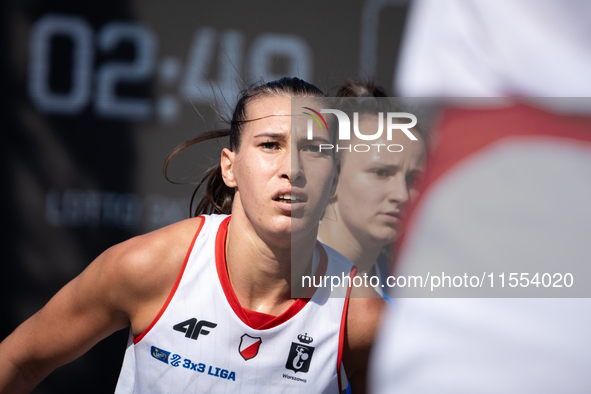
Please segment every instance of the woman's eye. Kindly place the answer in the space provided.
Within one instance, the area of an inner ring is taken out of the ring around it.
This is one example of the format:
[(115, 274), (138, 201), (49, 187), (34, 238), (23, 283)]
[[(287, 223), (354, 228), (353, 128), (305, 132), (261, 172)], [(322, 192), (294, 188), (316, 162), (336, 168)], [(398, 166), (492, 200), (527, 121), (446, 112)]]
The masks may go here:
[(381, 177), (387, 177), (389, 172), (383, 169), (376, 169), (372, 171), (376, 176)]
[(421, 181), (422, 181), (423, 175), (424, 174), (418, 173), (413, 173), (409, 175), (408, 174), (406, 181), (407, 185), (407, 189), (416, 188)]
[(272, 150), (278, 149), (278, 144), (275, 142), (265, 142), (260, 145), (265, 149)]
[(303, 150), (306, 151), (314, 153), (319, 153), (320, 151), (320, 147), (317, 145), (306, 145)]

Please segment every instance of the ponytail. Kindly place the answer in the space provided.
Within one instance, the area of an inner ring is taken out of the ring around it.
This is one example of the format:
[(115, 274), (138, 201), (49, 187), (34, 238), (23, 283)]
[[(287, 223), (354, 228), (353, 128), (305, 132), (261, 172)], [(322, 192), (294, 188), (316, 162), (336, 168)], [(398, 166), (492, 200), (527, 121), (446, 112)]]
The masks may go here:
[[(190, 216), (192, 217), (204, 214), (230, 214), (233, 200), (234, 190), (225, 185), (222, 177), (220, 164), (207, 170), (200, 182), (196, 186), (191, 198), (190, 207)], [(166, 179), (173, 184), (189, 184), (189, 182), (177, 182), (173, 181), (169, 178), (167, 173), (169, 164), (175, 156), (185, 149), (198, 143), (217, 138), (227, 137), (231, 134), (229, 129), (222, 129), (203, 133), (196, 137), (177, 146), (170, 152), (165, 161), (163, 167), (163, 172)], [(199, 203), (193, 212), (193, 204), (198, 191), (203, 184), (206, 184), (206, 194)]]

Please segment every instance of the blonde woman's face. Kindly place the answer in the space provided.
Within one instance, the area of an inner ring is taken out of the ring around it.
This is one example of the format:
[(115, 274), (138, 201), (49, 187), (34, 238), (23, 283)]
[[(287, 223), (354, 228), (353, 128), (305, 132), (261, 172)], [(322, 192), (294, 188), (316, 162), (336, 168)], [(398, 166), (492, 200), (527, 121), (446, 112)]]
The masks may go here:
[[(424, 146), (422, 141), (412, 141), (402, 133), (393, 133), (393, 140), (388, 141), (384, 132), (383, 137), (371, 144), (383, 144), (378, 151), (377, 146), (372, 145), (368, 152), (351, 152), (345, 151), (341, 157), (341, 168), (336, 198), (337, 202), (335, 206), (343, 223), (358, 240), (371, 246), (388, 244), (400, 235), (402, 219), (409, 204), (418, 196), (417, 183), (424, 171)], [(365, 135), (378, 129), (378, 118), (374, 116), (361, 116), (359, 123), (360, 131), (366, 130)], [(393, 144), (399, 144), (403, 146), (402, 152), (389, 152), (386, 147)], [(352, 137), (351, 145), (368, 143)]]

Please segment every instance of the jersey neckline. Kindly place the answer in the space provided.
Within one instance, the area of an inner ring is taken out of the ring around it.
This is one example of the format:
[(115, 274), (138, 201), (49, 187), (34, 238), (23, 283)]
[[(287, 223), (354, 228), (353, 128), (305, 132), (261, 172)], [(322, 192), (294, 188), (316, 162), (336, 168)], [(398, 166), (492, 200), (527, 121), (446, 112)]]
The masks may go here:
[[(220, 225), (217, 234), (215, 244), (215, 253), (216, 267), (221, 286), (228, 302), (235, 314), (241, 321), (252, 329), (261, 330), (269, 329), (277, 326), (287, 321), (298, 313), (308, 302), (313, 295), (316, 289), (308, 287), (304, 293), (304, 298), (298, 298), (286, 311), (279, 315), (275, 316), (245, 309), (240, 304), (231, 285), (227, 271), (225, 249), (228, 225), (232, 216), (228, 216)], [(319, 242), (320, 259), (315, 276), (322, 276), (326, 273), (328, 260), (326, 252)]]

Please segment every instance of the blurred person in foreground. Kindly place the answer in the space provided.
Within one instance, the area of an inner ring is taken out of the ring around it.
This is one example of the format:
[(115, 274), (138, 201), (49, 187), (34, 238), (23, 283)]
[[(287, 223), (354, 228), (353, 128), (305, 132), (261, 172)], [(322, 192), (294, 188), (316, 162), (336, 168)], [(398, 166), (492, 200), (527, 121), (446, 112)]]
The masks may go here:
[[(591, 3), (583, 1), (529, 0), (514, 1), (418, 0), (412, 4), (397, 80), (401, 96), (474, 97), (461, 106), (449, 104), (440, 111), (436, 146), (429, 163), (422, 193), (412, 213), (395, 264), (395, 272), (408, 273), (418, 266), (454, 263), (467, 267), (487, 267), (492, 273), (498, 265), (515, 266), (515, 272), (534, 273), (537, 267), (587, 267), (591, 261), (591, 209), (587, 201), (591, 193), (591, 100), (591, 79), (585, 77), (591, 66)], [(398, 298), (396, 312), (387, 311), (372, 357), (370, 391), (374, 393), (502, 393), (591, 393), (591, 313), (591, 300), (584, 298)], [(584, 278), (573, 278), (584, 297), (590, 285)], [(478, 97), (514, 97), (495, 103)], [(563, 96), (576, 99), (534, 99)]]

